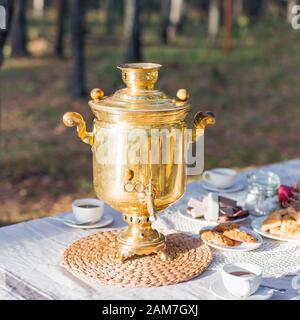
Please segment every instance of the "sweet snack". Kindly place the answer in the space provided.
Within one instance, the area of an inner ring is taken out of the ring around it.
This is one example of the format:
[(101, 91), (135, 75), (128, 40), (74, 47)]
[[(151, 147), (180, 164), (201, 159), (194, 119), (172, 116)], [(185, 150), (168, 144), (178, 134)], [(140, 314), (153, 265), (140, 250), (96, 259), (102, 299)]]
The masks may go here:
[(220, 224), (213, 228), (213, 230), (218, 232), (223, 233), (225, 231), (231, 230), (233, 229), (237, 229), (241, 226), (240, 225), (236, 223), (231, 223), (233, 224)]
[(281, 226), (282, 218), (281, 213), (277, 211), (275, 211), (269, 215), (263, 223), (261, 228), (263, 232), (266, 232), (274, 228), (280, 227)]
[(234, 241), (250, 243), (256, 243), (257, 241), (257, 239), (253, 236), (244, 231), (241, 230), (237, 228), (235, 228), (233, 229), (224, 231), (223, 235), (230, 239), (234, 240)]
[(276, 236), (280, 236), (281, 234), (281, 232), (280, 227), (276, 227), (278, 228), (274, 228), (269, 231), (269, 233)]
[(268, 216), (262, 224), (261, 230), (264, 232), (268, 232), (272, 235), (281, 237), (286, 238), (293, 238), (300, 239), (300, 211), (298, 211), (293, 207), (289, 207), (284, 209), (274, 211), (273, 213)]
[(194, 218), (200, 218), (204, 217), (205, 220), (210, 221), (218, 221), (223, 223), (231, 221), (233, 222), (238, 219), (246, 217), (250, 214), (247, 210), (243, 210), (240, 206), (237, 205), (237, 201), (221, 196), (215, 193), (210, 193), (201, 199), (194, 198), (190, 198), (187, 204), (187, 213)]
[(258, 241), (256, 237), (241, 229), (240, 225), (235, 223), (230, 224), (220, 224), (212, 229), (200, 231), (201, 238), (206, 241), (216, 245), (232, 247), (241, 245), (241, 243), (257, 243)]
[(294, 219), (297, 223), (298, 224), (300, 225), (300, 211), (298, 211), (294, 208), (293, 207), (289, 207), (288, 209), (287, 207), (287, 214)]
[(200, 233), (203, 240), (210, 242), (217, 245), (224, 246), (235, 246), (235, 241), (231, 239), (228, 238), (222, 234), (218, 232), (211, 230), (205, 230)]

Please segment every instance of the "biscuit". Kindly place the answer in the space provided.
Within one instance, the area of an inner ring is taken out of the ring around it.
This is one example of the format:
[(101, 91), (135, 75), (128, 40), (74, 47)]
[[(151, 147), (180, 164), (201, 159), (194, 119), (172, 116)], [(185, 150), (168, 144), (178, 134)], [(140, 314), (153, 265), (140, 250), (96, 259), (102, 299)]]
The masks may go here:
[(291, 217), (300, 225), (300, 211), (298, 211), (292, 207), (289, 207), (287, 210), (288, 215)]
[(297, 223), (293, 218), (288, 215), (287, 215), (283, 217), (281, 227), (280, 225), (280, 230), (282, 234), (284, 234), (288, 236), (293, 236), (294, 233), (297, 228), (298, 224)]
[(234, 229), (238, 229), (240, 226), (239, 224), (235, 223), (229, 223), (227, 224), (220, 224), (213, 228), (214, 231), (222, 233), (225, 231)]
[(277, 210), (279, 211), (275, 211), (268, 216), (264, 221), (261, 227), (261, 230), (264, 232), (269, 231), (269, 230), (274, 228), (279, 227), (281, 226), (282, 220), (281, 214), (282, 213), (278, 212), (283, 210)]
[(281, 236), (281, 234), (280, 227), (276, 227), (276, 228), (271, 229), (270, 228), (269, 233), (276, 236)]
[(257, 239), (253, 236), (244, 231), (237, 229), (230, 229), (232, 230), (228, 230), (224, 231), (223, 235), (235, 241), (241, 242), (252, 243), (256, 243), (257, 241)]
[(216, 245), (225, 246), (235, 246), (235, 241), (231, 239), (228, 238), (220, 233), (217, 232), (212, 230), (205, 230), (200, 233), (202, 239), (206, 241), (210, 242)]

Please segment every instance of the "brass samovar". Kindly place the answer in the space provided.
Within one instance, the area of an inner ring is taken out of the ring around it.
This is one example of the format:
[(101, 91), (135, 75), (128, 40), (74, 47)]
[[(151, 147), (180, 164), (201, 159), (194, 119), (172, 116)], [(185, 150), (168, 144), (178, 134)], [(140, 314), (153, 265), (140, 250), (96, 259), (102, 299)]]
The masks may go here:
[[(166, 252), (165, 237), (151, 226), (157, 212), (163, 210), (176, 201), (184, 194), (186, 181), (186, 140), (185, 136), (186, 126), (185, 118), (190, 108), (187, 91), (183, 89), (178, 90), (176, 98), (172, 99), (162, 92), (154, 88), (161, 65), (150, 63), (134, 63), (119, 66), (126, 87), (117, 91), (111, 96), (105, 96), (101, 89), (92, 89), (91, 94), (91, 100), (89, 104), (95, 116), (92, 132), (87, 132), (85, 123), (81, 115), (75, 112), (67, 112), (62, 119), (67, 127), (77, 126), (78, 135), (85, 143), (90, 144), (93, 154), (93, 176), (95, 192), (99, 198), (123, 214), (123, 218), (128, 224), (128, 228), (120, 233), (117, 238), (118, 258), (122, 261), (130, 256), (159, 253), (162, 259), (168, 258)], [(215, 116), (210, 112), (204, 113), (200, 111), (195, 115), (192, 136), (193, 141), (203, 134), (206, 124), (215, 124)]]

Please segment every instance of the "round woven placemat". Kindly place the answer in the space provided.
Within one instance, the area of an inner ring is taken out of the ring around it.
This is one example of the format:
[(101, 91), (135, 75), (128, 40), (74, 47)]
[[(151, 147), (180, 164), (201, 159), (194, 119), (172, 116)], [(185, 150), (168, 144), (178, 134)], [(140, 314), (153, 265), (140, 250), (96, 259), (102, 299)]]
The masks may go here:
[(74, 243), (65, 250), (63, 260), (63, 264), (72, 274), (92, 280), (104, 285), (115, 285), (125, 287), (156, 287), (166, 285), (174, 284), (192, 279), (202, 273), (208, 266), (213, 258), (209, 247), (200, 240), (181, 233), (175, 233), (166, 235), (167, 252), (173, 259), (166, 261), (161, 261), (158, 255), (155, 254), (146, 256), (135, 256), (122, 263), (116, 261), (116, 255), (117, 251), (114, 242), (118, 232), (116, 231), (110, 231), (106, 232), (100, 232), (87, 237), (82, 238)]

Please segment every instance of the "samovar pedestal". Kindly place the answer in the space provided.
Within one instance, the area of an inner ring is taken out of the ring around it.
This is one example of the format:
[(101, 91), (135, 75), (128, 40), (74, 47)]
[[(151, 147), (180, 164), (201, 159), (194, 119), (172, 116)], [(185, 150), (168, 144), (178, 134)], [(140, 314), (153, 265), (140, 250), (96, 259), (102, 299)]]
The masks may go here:
[(117, 237), (116, 244), (118, 252), (117, 256), (117, 260), (124, 262), (128, 258), (135, 255), (140, 255), (159, 254), (161, 259), (164, 261), (170, 259), (166, 251), (166, 247), (165, 236), (154, 229), (152, 229), (152, 223), (149, 219), (149, 216), (141, 216), (125, 214), (123, 215), (124, 221), (128, 222), (128, 228), (120, 233)]

